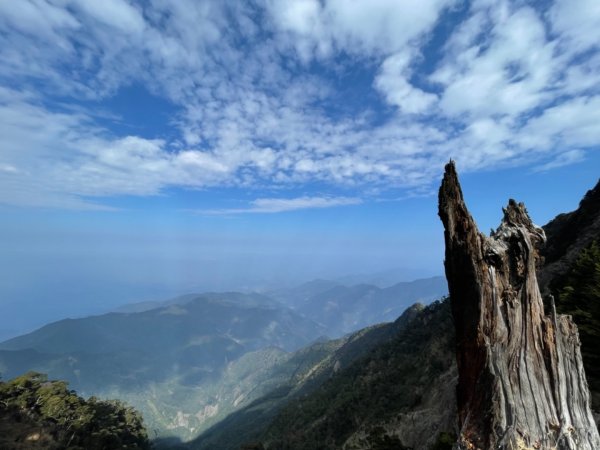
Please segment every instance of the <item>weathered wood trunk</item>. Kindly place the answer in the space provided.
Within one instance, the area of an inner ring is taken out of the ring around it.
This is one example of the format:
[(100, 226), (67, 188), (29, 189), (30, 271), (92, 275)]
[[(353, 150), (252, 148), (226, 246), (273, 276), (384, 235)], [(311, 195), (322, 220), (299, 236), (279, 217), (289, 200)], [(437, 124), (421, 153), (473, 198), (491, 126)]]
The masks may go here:
[(523, 204), (510, 200), (499, 228), (488, 237), (480, 233), (464, 202), (454, 163), (447, 164), (439, 195), (439, 215), (444, 225), (446, 246), (445, 265), (456, 331), (459, 378), (457, 392), (460, 434), (458, 445), (459, 449), (543, 449), (600, 450), (600, 440), (590, 408), (590, 398), (581, 358), (577, 328), (569, 316), (557, 316), (554, 310), (546, 317), (536, 277), (538, 250), (545, 241), (544, 231), (533, 224)]

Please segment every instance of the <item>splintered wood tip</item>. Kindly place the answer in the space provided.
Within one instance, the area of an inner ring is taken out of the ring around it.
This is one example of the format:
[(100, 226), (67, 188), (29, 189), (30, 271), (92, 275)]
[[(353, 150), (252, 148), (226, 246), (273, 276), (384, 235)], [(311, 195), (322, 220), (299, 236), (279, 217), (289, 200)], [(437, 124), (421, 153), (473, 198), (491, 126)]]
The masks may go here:
[(445, 166), (445, 170), (439, 193), (439, 203), (440, 211), (449, 207), (450, 205), (463, 203), (463, 196), (456, 169), (455, 162), (451, 159)]

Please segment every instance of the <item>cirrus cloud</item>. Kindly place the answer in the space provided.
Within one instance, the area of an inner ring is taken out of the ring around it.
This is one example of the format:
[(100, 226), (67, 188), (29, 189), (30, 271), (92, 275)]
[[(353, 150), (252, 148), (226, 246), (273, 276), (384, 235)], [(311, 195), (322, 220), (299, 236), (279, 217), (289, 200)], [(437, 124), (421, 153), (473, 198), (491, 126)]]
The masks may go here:
[(195, 211), (196, 213), (208, 215), (230, 215), (256, 213), (274, 213), (294, 211), (298, 210), (327, 208), (343, 206), (356, 205), (362, 203), (362, 199), (349, 197), (321, 197), (303, 196), (294, 198), (260, 198), (252, 201), (249, 207), (245, 208), (233, 208), (223, 209), (203, 210)]

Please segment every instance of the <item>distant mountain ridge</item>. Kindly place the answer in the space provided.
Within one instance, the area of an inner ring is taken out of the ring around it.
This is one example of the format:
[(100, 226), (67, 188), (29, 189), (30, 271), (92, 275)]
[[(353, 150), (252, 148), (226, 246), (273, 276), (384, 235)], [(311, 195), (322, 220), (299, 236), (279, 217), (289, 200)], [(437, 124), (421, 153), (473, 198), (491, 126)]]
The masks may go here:
[[(386, 320), (380, 309), (394, 320), (404, 308), (403, 298), (424, 299), (440, 286), (426, 280), (385, 289), (364, 285), (346, 287), (330, 281), (317, 280), (287, 291), (288, 297), (275, 299), (263, 294), (223, 293), (190, 294), (165, 301), (130, 305), (121, 311), (80, 319), (67, 319), (49, 324), (31, 333), (0, 343), (0, 371), (5, 376), (15, 376), (32, 369), (69, 382), (83, 394), (125, 399), (143, 413), (149, 429), (156, 429), (163, 436), (193, 437), (239, 408), (286, 382), (298, 372), (296, 350), (323, 336), (340, 336), (357, 328)], [(396, 305), (397, 309), (385, 311), (386, 302)], [(360, 316), (360, 321), (340, 320)], [(327, 310), (334, 303), (337, 310)]]
[(414, 303), (419, 302), (426, 304), (447, 294), (447, 284), (444, 277), (439, 276), (406, 282), (400, 282), (386, 288), (380, 288), (374, 285), (366, 284), (360, 284), (348, 286), (326, 280), (314, 280), (291, 289), (277, 291), (269, 294), (275, 299), (286, 304), (303, 315), (323, 325), (328, 331), (329, 336), (337, 337), (360, 329), (376, 323), (391, 322), (401, 315), (404, 310)]
[[(224, 293), (195, 296), (183, 304), (171, 304), (139, 313), (112, 313), (80, 319), (67, 319), (47, 325), (32, 333), (0, 343), (0, 371), (4, 377), (12, 377), (31, 370), (47, 373), (53, 378), (68, 380), (81, 394), (121, 398), (128, 401), (142, 411), (150, 428), (185, 436), (203, 424), (207, 425), (228, 412), (242, 392), (231, 398), (227, 396), (228, 386), (237, 383), (238, 379), (230, 380), (225, 376), (248, 365), (252, 366), (245, 389), (250, 390), (256, 375), (288, 353), (304, 346), (325, 333), (323, 327), (287, 308), (257, 294)], [(200, 418), (184, 420), (177, 415), (200, 414)], [(255, 352), (254, 360), (244, 360), (244, 355)], [(215, 400), (216, 395), (224, 401)], [(220, 410), (213, 409), (219, 404)]]
[(348, 286), (360, 284), (368, 284), (376, 286), (383, 289), (394, 285), (400, 282), (409, 282), (420, 279), (432, 278), (433, 274), (428, 271), (416, 269), (404, 268), (390, 268), (392, 269), (382, 270), (371, 273), (360, 273), (347, 275), (340, 277), (333, 278), (333, 281)]
[[(255, 294), (224, 293), (198, 295), (181, 304), (176, 303), (137, 313), (111, 313), (79, 319), (65, 319), (45, 326), (31, 333), (0, 343), (0, 350), (13, 350), (32, 349), (47, 353), (79, 352), (100, 353), (123, 350), (161, 352), (173, 352), (171, 345), (180, 341), (185, 343), (205, 334), (218, 334), (236, 345), (242, 343), (252, 350), (268, 345), (278, 345), (287, 350), (294, 350), (324, 332), (323, 328), (302, 317), (285, 307), (274, 304), (272, 300)], [(275, 322), (285, 324), (288, 328), (270, 330), (271, 336), (252, 335), (252, 327), (258, 329), (272, 327)], [(156, 323), (160, 321), (161, 333), (156, 333)], [(252, 313), (251, 319), (239, 314)]]
[(204, 298), (221, 299), (242, 305), (251, 306), (280, 306), (279, 303), (266, 295), (258, 293), (245, 293), (234, 291), (228, 291), (224, 292), (191, 293), (177, 296), (168, 300), (158, 301), (146, 301), (127, 304), (117, 308), (111, 312), (124, 313), (135, 313), (142, 312), (173, 305), (183, 305), (192, 301), (198, 298)]
[(372, 284), (363, 283), (357, 284), (344, 284), (334, 280), (317, 279), (289, 288), (284, 288), (262, 294), (256, 293), (241, 294), (232, 292), (222, 293), (190, 294), (183, 295), (164, 301), (140, 302), (122, 306), (115, 312), (134, 313), (172, 305), (183, 305), (198, 297), (209, 296), (216, 298), (226, 295), (229, 301), (237, 300), (258, 305), (271, 306), (284, 305), (323, 326), (328, 337), (335, 338), (377, 323), (392, 322), (407, 308), (418, 301), (426, 304), (447, 294), (447, 285), (444, 277), (437, 276), (404, 282), (397, 282), (387, 287), (382, 288)]

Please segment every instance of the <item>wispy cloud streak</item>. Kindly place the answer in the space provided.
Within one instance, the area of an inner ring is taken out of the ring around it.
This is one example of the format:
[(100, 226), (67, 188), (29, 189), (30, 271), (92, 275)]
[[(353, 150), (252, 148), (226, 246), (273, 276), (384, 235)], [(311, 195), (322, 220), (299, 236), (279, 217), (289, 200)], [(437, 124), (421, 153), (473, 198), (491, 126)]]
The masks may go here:
[(251, 202), (249, 207), (245, 208), (214, 209), (210, 210), (196, 210), (193, 212), (204, 215), (223, 215), (254, 214), (258, 213), (263, 214), (286, 212), (309, 209), (317, 209), (328, 208), (361, 204), (362, 200), (358, 198), (346, 197), (314, 197), (304, 196), (295, 198), (260, 198)]

